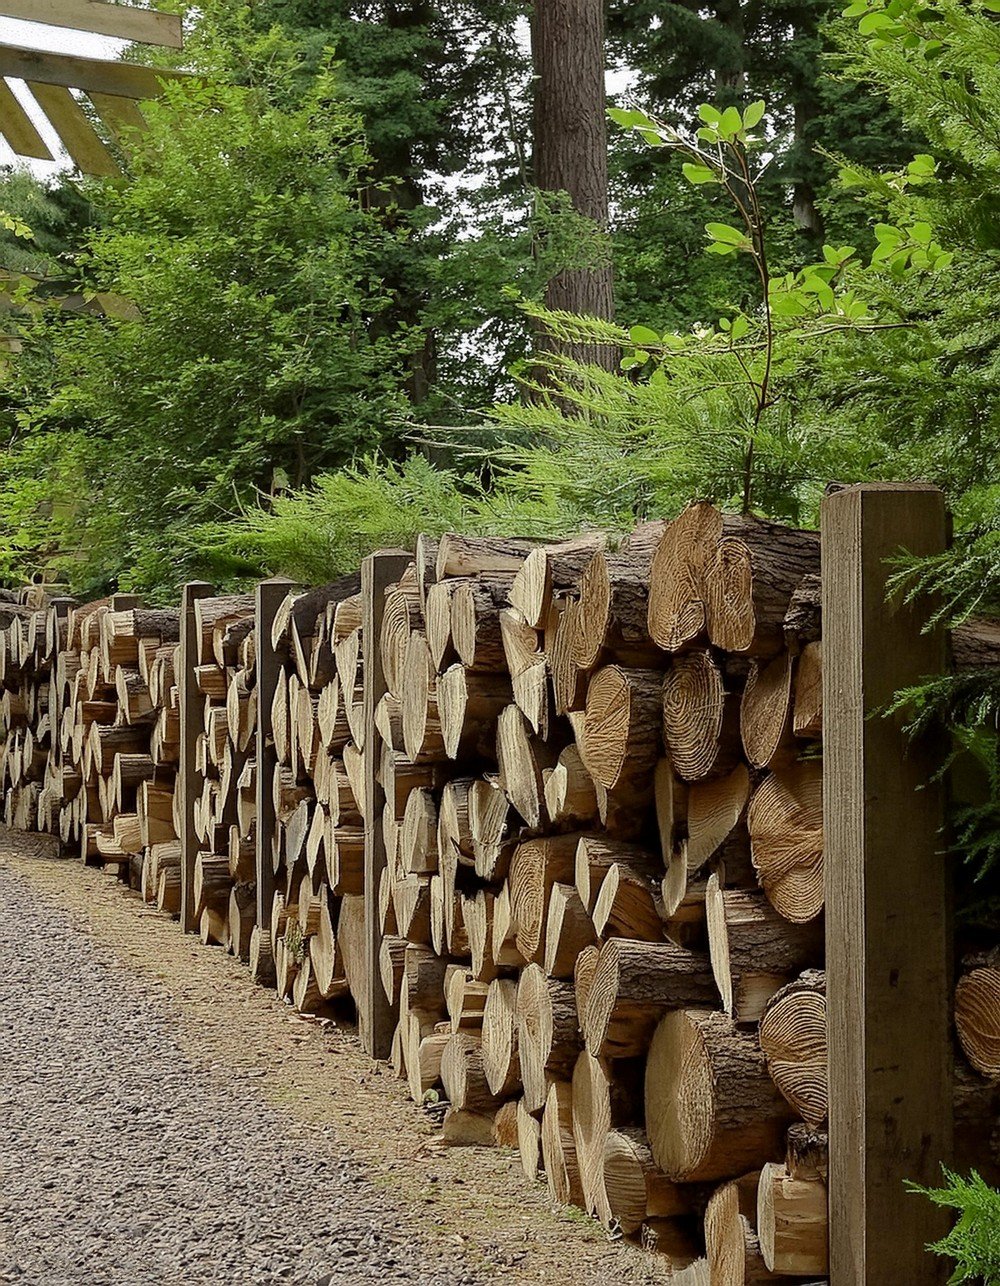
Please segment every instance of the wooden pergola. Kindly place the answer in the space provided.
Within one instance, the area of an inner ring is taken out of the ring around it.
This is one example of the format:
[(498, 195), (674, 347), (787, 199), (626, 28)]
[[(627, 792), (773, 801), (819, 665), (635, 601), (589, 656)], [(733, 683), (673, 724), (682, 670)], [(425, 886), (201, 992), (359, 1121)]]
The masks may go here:
[[(18, 156), (52, 161), (53, 154), (8, 83), (9, 78), (21, 79), (77, 167), (86, 175), (118, 175), (120, 167), (76, 94), (84, 94), (111, 137), (120, 142), (131, 130), (144, 128), (145, 123), (139, 103), (161, 95), (165, 81), (185, 76), (183, 72), (155, 70), (141, 64), (44, 51), (0, 43), (0, 133)], [(181, 17), (152, 9), (97, 0), (0, 0), (0, 17), (11, 17), (134, 42), (181, 48), (183, 41)]]

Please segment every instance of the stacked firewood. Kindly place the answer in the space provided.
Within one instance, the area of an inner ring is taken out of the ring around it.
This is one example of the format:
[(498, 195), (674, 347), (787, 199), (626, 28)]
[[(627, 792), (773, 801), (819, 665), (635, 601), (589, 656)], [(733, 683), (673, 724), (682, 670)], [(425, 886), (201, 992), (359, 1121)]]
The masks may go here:
[[(823, 957), (819, 539), (696, 504), (673, 522), (641, 526), (617, 549), (597, 534), (556, 545), (444, 537), (436, 547), (422, 540), (411, 570), (387, 593), (380, 644), (387, 689), (377, 706), (387, 868), (380, 894), (382, 984), (399, 1009), (393, 1060), (418, 1100), (433, 1091), (448, 1098), (445, 1135), (453, 1141), (515, 1142), (527, 1175), (543, 1172), (554, 1200), (577, 1202), (611, 1228), (640, 1238), (718, 1282), (826, 1272), (826, 1205), (820, 1132), (826, 1117), (794, 1073), (818, 1071), (807, 1055), (785, 1076), (779, 1019), (789, 1009), (807, 1014)], [(776, 1044), (763, 1047), (757, 1029), (775, 1005)]]
[(65, 599), (44, 600), (38, 590), (23, 593), (28, 613), (14, 611), (3, 637), (0, 676), (3, 688), (5, 818), (8, 824), (56, 834), (66, 846), (78, 846), (83, 857), (129, 880), (152, 900), (162, 891), (152, 873), (161, 861), (165, 872), (161, 904), (172, 910), (179, 894), (179, 851), (173, 819), (174, 780), (179, 746), (179, 725), (172, 690), (179, 615), (176, 610), (141, 609), (134, 598), (123, 595), (77, 607)]
[(272, 781), (276, 824), (270, 847), (275, 884), (269, 922), (254, 934), (251, 965), (257, 977), (269, 973), (261, 956), (271, 960), (279, 997), (290, 998), (299, 1012), (318, 1012), (326, 1003), (360, 992), (364, 958), (364, 837), (360, 801), (363, 793), (362, 756), (365, 729), (361, 665), (361, 606), (358, 577), (354, 576), (299, 596), (289, 595), (275, 618), (271, 643), (281, 661), (270, 714), (277, 765)]
[[(44, 591), (34, 585), (18, 591), (0, 590), (0, 741), (0, 787), (3, 791), (4, 822), (19, 829), (51, 831), (57, 826), (63, 786), (52, 762), (53, 733), (58, 731), (58, 718), (54, 695), (54, 663), (57, 643), (48, 629), (56, 613)], [(65, 609), (59, 612), (65, 630)]]
[(200, 796), (193, 802), (193, 823), (198, 845), (194, 868), (193, 903), (202, 942), (220, 944), (247, 961), (256, 915), (255, 811), (254, 774), (256, 735), (254, 601), (252, 594), (199, 598), (193, 604), (197, 653), (194, 675), (198, 694), (204, 700), (202, 725), (195, 744), (194, 769), (201, 784)]

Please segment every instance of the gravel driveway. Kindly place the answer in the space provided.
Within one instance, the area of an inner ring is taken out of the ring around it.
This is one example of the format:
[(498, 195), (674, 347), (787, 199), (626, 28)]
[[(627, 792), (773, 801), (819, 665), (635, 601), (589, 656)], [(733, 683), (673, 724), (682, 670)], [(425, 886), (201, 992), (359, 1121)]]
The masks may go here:
[(175, 1039), (166, 1009), (142, 979), (97, 951), (90, 937), (40, 899), (27, 879), (0, 867), (0, 1282), (42, 1286), (248, 1286), (274, 1282), (313, 1286), (334, 1282), (472, 1283), (479, 1279), (457, 1248), (420, 1246), (409, 1234), (412, 1214), (350, 1156), (339, 1154), (321, 1134), (274, 1109), (249, 1082), (222, 1084), (190, 1060)]

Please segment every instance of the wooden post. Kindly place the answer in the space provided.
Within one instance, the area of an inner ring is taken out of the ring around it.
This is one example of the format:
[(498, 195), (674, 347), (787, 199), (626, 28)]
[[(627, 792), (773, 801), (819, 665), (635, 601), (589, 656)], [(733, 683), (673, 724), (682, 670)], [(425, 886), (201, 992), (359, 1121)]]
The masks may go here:
[(824, 802), (829, 1073), (830, 1286), (932, 1286), (947, 1280), (948, 1266), (923, 1248), (948, 1230), (948, 1215), (905, 1189), (904, 1180), (934, 1184), (951, 1158), (952, 1116), (950, 1009), (951, 975), (951, 890), (943, 837), (944, 793), (932, 775), (942, 765), (943, 747), (905, 736), (902, 717), (880, 714), (898, 690), (946, 669), (946, 635), (940, 626), (924, 632), (927, 610), (885, 596), (891, 560), (903, 551), (918, 556), (939, 554), (946, 546), (946, 515), (942, 492), (926, 484), (862, 484), (828, 496), (822, 506)]
[(178, 686), (180, 727), (180, 760), (175, 789), (180, 790), (182, 827), (181, 836), (181, 900), (180, 923), (184, 932), (195, 932), (198, 927), (194, 897), (195, 862), (198, 849), (198, 840), (194, 826), (194, 806), (202, 791), (202, 775), (195, 769), (195, 743), (204, 725), (203, 706), (194, 671), (199, 661), (199, 640), (194, 610), (195, 601), (212, 596), (214, 588), (208, 582), (195, 581), (183, 585), (180, 630), (180, 673), (176, 677)]
[(363, 996), (358, 997), (360, 1034), (364, 1048), (372, 1057), (385, 1058), (389, 1056), (394, 1029), (398, 1018), (397, 1007), (390, 1006), (381, 984), (379, 969), (381, 934), (379, 922), (379, 882), (386, 863), (382, 818), (385, 797), (377, 777), (382, 744), (374, 723), (374, 709), (386, 690), (381, 654), (380, 641), (386, 588), (398, 581), (413, 556), (394, 549), (369, 555), (362, 563), (363, 656), (365, 737), (364, 756), (365, 878), (365, 971)]
[(294, 583), (286, 578), (277, 577), (258, 583), (256, 590), (255, 638), (257, 703), (256, 774), (256, 874), (257, 924), (261, 932), (269, 931), (274, 884), (273, 844), (276, 827), (273, 786), (277, 762), (273, 739), (272, 706), (282, 661), (272, 645), (272, 627), (277, 612)]

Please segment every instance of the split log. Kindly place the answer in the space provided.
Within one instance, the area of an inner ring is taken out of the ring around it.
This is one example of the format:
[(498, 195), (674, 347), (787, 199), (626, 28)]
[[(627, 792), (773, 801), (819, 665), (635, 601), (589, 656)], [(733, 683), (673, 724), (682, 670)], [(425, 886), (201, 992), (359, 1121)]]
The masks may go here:
[(517, 949), (525, 961), (542, 961), (545, 955), (545, 933), (550, 893), (554, 883), (567, 883), (574, 875), (578, 838), (575, 834), (530, 840), (517, 846), (511, 861), (508, 877), (511, 916)]
[(550, 1197), (556, 1205), (572, 1204), (583, 1207), (585, 1201), (575, 1141), (572, 1085), (565, 1082), (554, 1082), (549, 1088), (540, 1130), (542, 1159)]
[(774, 655), (784, 643), (784, 621), (791, 597), (805, 575), (819, 571), (819, 533), (800, 531), (752, 517), (726, 519), (725, 530), (704, 570), (707, 605), (708, 636), (716, 647), (728, 652), (753, 653), (758, 656)]
[(579, 747), (584, 763), (595, 781), (609, 790), (627, 786), (648, 790), (660, 749), (659, 725), (663, 696), (663, 674), (658, 670), (629, 669), (612, 664), (603, 668), (594, 675), (588, 686), (583, 740)]
[(759, 1040), (771, 1077), (785, 1098), (797, 1111), (806, 1124), (817, 1130), (825, 1123), (828, 1109), (826, 1001), (824, 972), (808, 969), (801, 977), (785, 986), (771, 998), (760, 1021)]
[(651, 564), (648, 612), (649, 634), (659, 647), (675, 652), (704, 633), (707, 620), (705, 570), (722, 530), (722, 515), (710, 503), (699, 502), (689, 505), (663, 532)]
[(516, 1116), (517, 1124), (517, 1144), (522, 1172), (531, 1183), (537, 1180), (542, 1162), (541, 1156), (542, 1140), (542, 1122), (526, 1110), (522, 1100), (517, 1100)]
[(799, 656), (796, 670), (793, 717), (793, 732), (796, 737), (818, 739), (822, 736), (822, 643), (817, 640), (806, 645)]
[(501, 634), (500, 614), (506, 606), (510, 577), (458, 581), (450, 596), (451, 636), (460, 661), (470, 670), (481, 672), (502, 672), (508, 668)]
[(818, 1177), (797, 1177), (790, 1174), (785, 1163), (766, 1163), (761, 1171), (757, 1196), (756, 1226), (762, 1257), (767, 1268), (773, 1272), (797, 1277), (826, 1275), (828, 1271), (828, 1205), (826, 1184)]
[(565, 1081), (570, 1077), (582, 1044), (572, 983), (549, 979), (538, 965), (530, 964), (521, 973), (516, 992), (517, 1047), (524, 1094), (522, 1101), (529, 1114), (544, 1109), (550, 1080)]
[(708, 879), (706, 906), (709, 947), (713, 971), (725, 1011), (739, 1023), (757, 1023), (773, 995), (802, 970), (818, 966), (823, 961), (824, 937), (821, 921), (815, 920), (799, 925), (786, 920), (775, 911), (761, 891), (723, 888), (716, 874)]
[(787, 919), (800, 924), (812, 919), (822, 911), (824, 897), (822, 791), (822, 765), (819, 760), (807, 759), (770, 774), (752, 795), (748, 812), (752, 858), (762, 886), (776, 910)]
[(586, 826), (595, 821), (598, 815), (598, 802), (593, 779), (585, 766), (577, 746), (573, 742), (561, 751), (554, 767), (547, 772), (543, 771), (545, 806), (552, 825)]
[[(742, 820), (750, 795), (750, 777), (745, 765), (740, 763), (726, 776), (709, 781), (693, 783), (688, 789), (686, 814), (687, 826), (686, 862), (689, 872), (698, 871), (721, 850)], [(749, 836), (745, 841), (749, 849)]]
[(740, 727), (743, 746), (749, 763), (756, 768), (765, 768), (774, 761), (789, 740), (792, 703), (793, 658), (786, 649), (764, 664), (752, 662), (740, 706)]
[(497, 756), (500, 784), (511, 803), (530, 828), (537, 829), (542, 822), (544, 814), (544, 783), (542, 775), (543, 768), (553, 766), (559, 749), (535, 738), (522, 711), (514, 704), (501, 711), (497, 726)]
[(662, 711), (663, 735), (675, 772), (685, 780), (694, 782), (728, 773), (738, 760), (740, 752), (739, 727), (739, 699), (726, 692), (721, 671), (709, 652), (698, 650), (677, 657), (664, 682)]
[(447, 533), (439, 539), (435, 575), (437, 582), (450, 577), (477, 576), (483, 574), (502, 573), (512, 575), (517, 572), (536, 543), (528, 540), (494, 537), (476, 537)]
[(707, 1257), (710, 1268), (710, 1282), (722, 1286), (753, 1286), (778, 1280), (765, 1263), (752, 1221), (756, 1216), (758, 1172), (753, 1172), (722, 1186), (713, 1194), (705, 1213), (705, 1234)]
[(461, 663), (446, 669), (437, 682), (437, 696), (444, 751), (448, 758), (456, 759), (463, 755), (488, 755), (494, 745), (496, 724), (501, 711), (511, 702), (512, 694), (509, 679), (501, 674), (479, 674), (468, 671)]
[[(657, 1023), (668, 1010), (711, 1004), (715, 999), (715, 987), (708, 957), (668, 942), (643, 942), (614, 937), (603, 945), (583, 1006), (579, 1008), (581, 1025), (588, 1050), (594, 1055), (619, 1058), (645, 1054)], [(578, 1007), (584, 998), (577, 996)]]
[(608, 1132), (604, 1141), (602, 1164), (603, 1182), (611, 1215), (625, 1234), (637, 1231), (648, 1218), (667, 1218), (690, 1213), (692, 1206), (692, 1194), (668, 1179), (655, 1165), (647, 1138), (642, 1130), (632, 1127), (623, 1127)]
[(517, 1017), (517, 982), (504, 978), (497, 978), (490, 983), (483, 1013), (480, 1053), (482, 1067), (490, 1092), (500, 1099), (511, 1096), (520, 1086), (520, 1072)]
[(955, 1021), (962, 1049), (972, 1066), (989, 1079), (1000, 1078), (1000, 968), (985, 967), (973, 969), (959, 980), (955, 995)]
[(554, 593), (560, 593), (576, 588), (584, 571), (596, 553), (606, 545), (606, 536), (596, 533), (554, 545), (539, 546), (531, 550), (515, 574), (509, 590), (509, 604), (521, 613), (528, 624), (534, 628), (541, 628), (548, 614)]
[(482, 1065), (480, 1037), (467, 1032), (459, 1032), (450, 1035), (441, 1060), (441, 1079), (447, 1097), (454, 1109), (482, 1112), (493, 1112), (499, 1105), (499, 1101), (489, 1088)]
[(578, 957), (583, 950), (597, 941), (593, 921), (582, 902), (574, 885), (555, 882), (550, 892), (545, 934), (544, 966), (546, 974), (556, 978), (572, 978)]
[(671, 1179), (687, 1182), (730, 1177), (741, 1173), (764, 1157), (779, 1155), (790, 1111), (772, 1080), (756, 1041), (736, 1028), (729, 1017), (721, 1013), (695, 1010), (679, 1010), (665, 1014), (654, 1034), (647, 1061), (645, 1091), (646, 1122), (655, 1161)]

